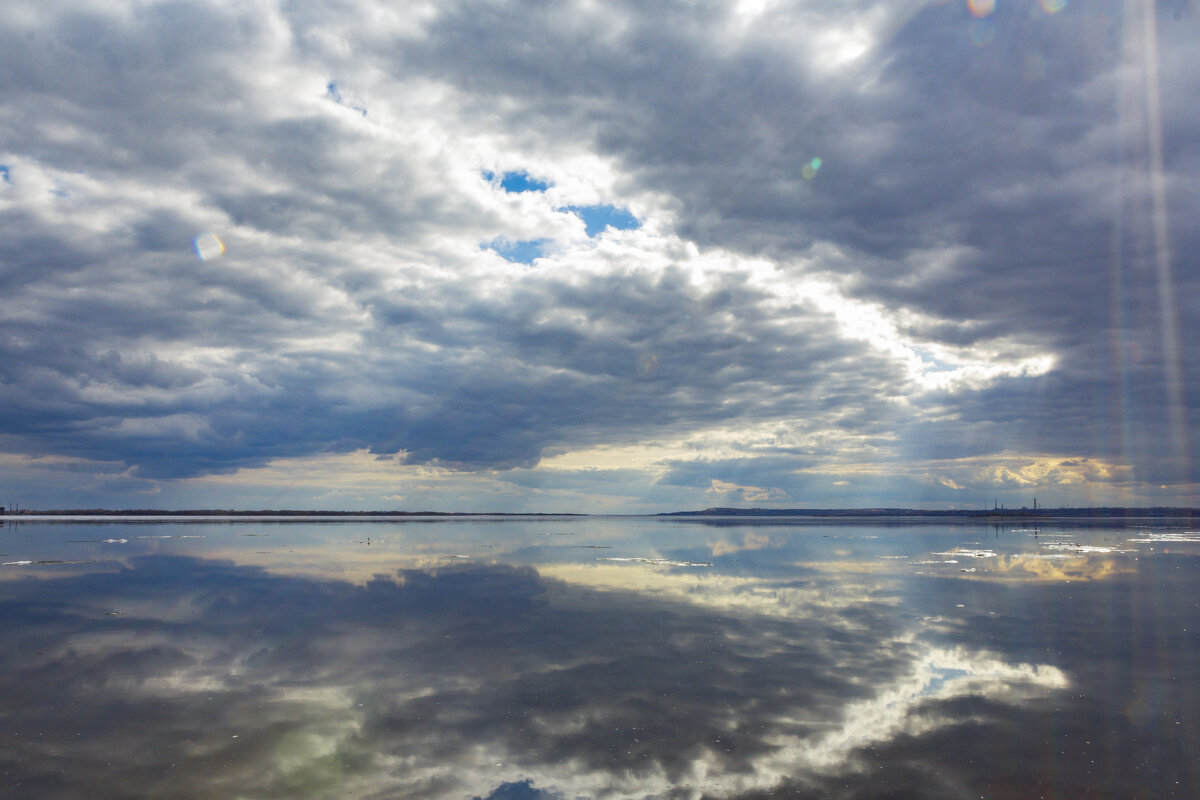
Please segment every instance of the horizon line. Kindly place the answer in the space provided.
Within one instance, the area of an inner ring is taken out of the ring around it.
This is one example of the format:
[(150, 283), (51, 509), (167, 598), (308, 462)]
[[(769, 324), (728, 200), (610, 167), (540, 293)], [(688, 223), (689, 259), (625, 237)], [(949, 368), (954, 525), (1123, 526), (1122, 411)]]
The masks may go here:
[(574, 517), (611, 516), (646, 517), (681, 516), (837, 516), (841, 517), (858, 516), (877, 517), (906, 516), (970, 517), (974, 518), (1023, 516), (1028, 517), (1051, 518), (1058, 516), (1200, 516), (1200, 508), (1175, 506), (1105, 506), (968, 509), (927, 509), (903, 507), (838, 507), (812, 508), (712, 507), (700, 510), (684, 510), (642, 513), (598, 513), (539, 511), (441, 511), (298, 509), (159, 509), (137, 508), (10, 509), (0, 506), (0, 517), (84, 516), (136, 516), (271, 517), (364, 517), (457, 516), (509, 516), (518, 517), (541, 516)]

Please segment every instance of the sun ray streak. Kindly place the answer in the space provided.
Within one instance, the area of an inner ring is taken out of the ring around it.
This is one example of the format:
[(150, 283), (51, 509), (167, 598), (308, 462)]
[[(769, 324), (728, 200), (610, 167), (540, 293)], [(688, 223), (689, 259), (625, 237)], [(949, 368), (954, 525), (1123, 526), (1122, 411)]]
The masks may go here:
[(1188, 464), (1187, 429), (1185, 425), (1178, 329), (1171, 261), (1171, 253), (1167, 214), (1163, 153), (1162, 113), (1158, 66), (1159, 59), (1155, 9), (1155, 0), (1140, 0), (1142, 47), (1145, 63), (1145, 95), (1148, 145), (1150, 158), (1156, 273), (1168, 393), (1167, 408), (1180, 478), (1185, 477)]
[(1190, 454), (1175, 284), (1172, 268), (1173, 259), (1169, 229), (1163, 143), (1163, 132), (1156, 8), (1156, 0), (1126, 0), (1126, 26), (1127, 63), (1134, 85), (1129, 87), (1140, 95), (1134, 102), (1125, 106), (1126, 113), (1134, 114), (1133, 129), (1141, 132), (1146, 161), (1151, 240), (1164, 385), (1164, 419), (1167, 425), (1165, 449), (1170, 459), (1172, 473), (1178, 480), (1185, 480), (1190, 473)]

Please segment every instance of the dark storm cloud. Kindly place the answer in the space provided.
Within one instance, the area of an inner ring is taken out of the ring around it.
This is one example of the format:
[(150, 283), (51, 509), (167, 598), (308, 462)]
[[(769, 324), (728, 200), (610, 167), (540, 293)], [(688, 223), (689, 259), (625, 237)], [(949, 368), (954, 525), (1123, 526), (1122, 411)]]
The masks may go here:
[[(292, 4), (275, 12), (176, 2), (137, 12), (50, 7), (0, 23), (3, 67), (0, 281), (8, 299), (0, 321), (1, 443), (8, 452), (60, 454), (128, 464), (142, 480), (227, 472), (284, 457), (363, 449), (466, 470), (533, 467), (546, 452), (774, 423), (866, 441), (874, 459), (967, 457), (1016, 450), (1137, 462), (1142, 477), (1171, 482), (1188, 477), (1187, 444), (1200, 393), (1185, 366), (1198, 360), (1195, 205), (1200, 89), (1188, 56), (1199, 22), (1192, 10), (1159, 9), (1157, 52), (1148, 52), (1135, 3), (1070, 4), (1053, 15), (1036, 3), (1001, 4), (987, 20), (975, 19), (964, 4), (768, 4), (757, 18), (720, 3), (501, 4), (461, 2), (387, 13), (368, 4)], [(914, 347), (946, 345), (978, 364), (1052, 355), (1054, 369), (922, 393), (903, 363), (839, 325), (827, 306), (777, 293), (814, 275), (891, 313)], [(582, 153), (602, 160), (613, 178), (575, 197), (566, 165)], [(598, 234), (570, 211), (627, 208), (642, 228)], [(495, 242), (543, 242), (541, 267), (510, 264), (484, 248)], [(786, 485), (743, 473), (787, 471), (774, 461), (709, 478), (763, 490)], [(225, 257), (198, 261), (190, 238), (209, 230), (225, 239)], [(818, 446), (783, 443), (768, 453), (806, 469)], [(538, 191), (506, 191), (499, 176), (532, 175)], [(704, 486), (681, 465), (660, 486)], [(765, 259), (776, 285), (755, 276), (749, 257)]]

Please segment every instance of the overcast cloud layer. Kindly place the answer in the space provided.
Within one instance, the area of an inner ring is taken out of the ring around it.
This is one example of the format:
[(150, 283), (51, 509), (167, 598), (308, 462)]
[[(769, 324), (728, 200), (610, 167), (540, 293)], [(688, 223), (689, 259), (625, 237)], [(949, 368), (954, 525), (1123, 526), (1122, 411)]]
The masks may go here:
[(1200, 79), (1194, 65), (1200, 13), (1196, 2), (660, 2), (171, 2), (124, 5), (69, 0), (18, 5), (0, 25), (0, 373), (0, 503), (48, 507), (244, 506), (641, 511), (712, 505), (859, 506), (911, 505), (1197, 503), (1198, 320), (1200, 316)]

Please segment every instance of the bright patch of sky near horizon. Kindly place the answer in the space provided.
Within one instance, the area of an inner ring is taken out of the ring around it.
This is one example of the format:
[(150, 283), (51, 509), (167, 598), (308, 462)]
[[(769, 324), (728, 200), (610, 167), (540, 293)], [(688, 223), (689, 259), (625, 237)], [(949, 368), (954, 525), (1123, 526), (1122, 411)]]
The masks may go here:
[[(131, 9), (66, 2), (11, 15), (0, 23), (0, 42), (11, 55), (0, 111), (0, 259), (6, 300), (0, 312), (0, 485), (24, 506), (241, 506), (648, 511), (723, 504), (976, 506), (990, 500), (1060, 504), (1195, 504), (1200, 384), (1182, 366), (1196, 361), (1199, 234), (1187, 217), (1200, 191), (1200, 87), (1188, 55), (1200, 26), (1196, 3), (873, 3), (759, 2), (497, 8), (472, 2), (388, 6), (357, 0), (337, 14), (318, 4), (234, 9), (201, 0)], [(285, 480), (305, 468), (340, 472), (323, 487)]]

